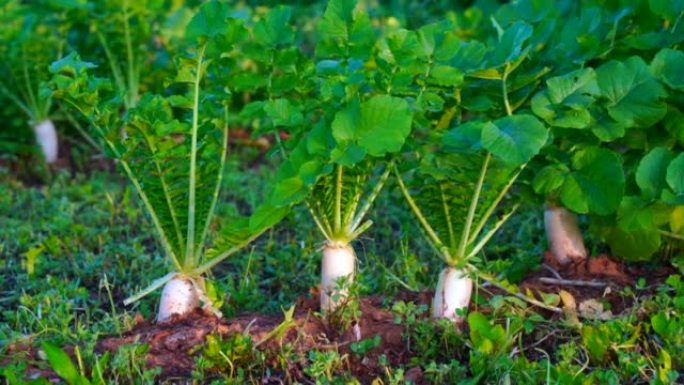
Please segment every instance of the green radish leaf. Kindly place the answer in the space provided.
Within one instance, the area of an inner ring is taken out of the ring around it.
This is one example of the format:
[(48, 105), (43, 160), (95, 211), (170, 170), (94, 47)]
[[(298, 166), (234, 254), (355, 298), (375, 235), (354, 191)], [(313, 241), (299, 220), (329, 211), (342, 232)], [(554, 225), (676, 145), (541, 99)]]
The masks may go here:
[(592, 117), (588, 108), (594, 101), (594, 97), (599, 93), (596, 81), (596, 75), (593, 69), (587, 68), (547, 80), (547, 89), (536, 94), (531, 101), (532, 111), (552, 126), (567, 128), (585, 128), (591, 123)]
[(65, 75), (76, 77), (82, 74), (87, 70), (98, 67), (94, 64), (89, 62), (82, 61), (80, 57), (77, 53), (73, 51), (61, 59), (54, 62), (50, 64), (50, 72), (55, 74), (59, 73)]
[(670, 49), (664, 49), (658, 52), (652, 61), (650, 67), (651, 72), (664, 83), (670, 87), (677, 90), (684, 90), (684, 73), (681, 68), (684, 68), (684, 53), (678, 50)]
[(445, 133), (442, 139), (442, 143), (446, 151), (451, 152), (461, 152), (470, 153), (478, 151), (482, 148), (482, 143), (481, 139), (483, 126), (485, 126), (485, 122), (475, 121), (471, 121), (454, 128)]
[(190, 41), (195, 41), (204, 38), (211, 38), (227, 33), (227, 20), (230, 16), (230, 9), (228, 5), (222, 2), (215, 0), (210, 0), (202, 5), (199, 10), (190, 21), (186, 28), (186, 38)]
[(350, 27), (354, 20), (353, 12), (356, 6), (356, 0), (331, 0), (328, 5), (319, 25), (319, 32), (329, 38), (335, 38), (348, 39), (350, 32)]
[(311, 130), (308, 134), (305, 140), (306, 150), (309, 154), (316, 155), (322, 157), (327, 157), (330, 153), (331, 149), (335, 146), (335, 140), (327, 126), (325, 121), (321, 120)]
[(373, 97), (361, 105), (361, 124), (358, 130), (358, 144), (365, 149), (371, 156), (383, 156), (389, 152), (396, 152), (400, 150), (404, 142), (411, 130), (412, 120), (412, 116), (406, 101), (400, 98), (383, 95)]
[(322, 40), (317, 44), (316, 53), (318, 57), (349, 57), (357, 59), (366, 59), (371, 53), (375, 40), (373, 28), (366, 12), (355, 12), (357, 0), (332, 0), (328, 4), (318, 28)]
[(253, 29), (254, 38), (257, 43), (273, 48), (279, 45), (292, 44), (294, 40), (294, 31), (290, 24), (290, 20), (292, 12), (291, 7), (281, 5), (270, 10), (263, 19), (259, 20), (255, 25)]
[(266, 103), (263, 107), (264, 112), (272, 119), (274, 125), (277, 126), (292, 127), (300, 125), (303, 121), (303, 116), (300, 110), (296, 107), (287, 99), (281, 98)]
[(666, 104), (661, 99), (667, 96), (665, 90), (651, 74), (645, 62), (639, 57), (634, 56), (623, 62), (613, 61), (607, 63), (596, 69), (597, 81), (602, 96), (607, 99), (606, 109), (612, 118), (628, 127), (637, 126), (650, 126), (659, 121), (667, 112)]
[(432, 69), (428, 78), (428, 82), (439, 86), (446, 86), (455, 87), (460, 85), (463, 83), (464, 75), (459, 69), (450, 66), (444, 65), (435, 65)]
[(355, 98), (349, 104), (346, 108), (336, 113), (331, 125), (332, 132), (333, 136), (338, 143), (344, 143), (357, 140), (357, 132), (358, 128), (361, 124), (361, 108), (359, 100)]
[(676, 20), (684, 11), (684, 0), (649, 0), (649, 4), (652, 11), (656, 14), (672, 22)]
[(623, 198), (617, 211), (617, 223), (620, 228), (626, 231), (629, 231), (641, 229), (650, 229), (658, 226), (657, 220), (656, 216), (660, 215), (657, 205), (650, 205), (639, 197), (635, 196), (627, 196)]
[(254, 234), (260, 232), (261, 230), (270, 228), (279, 222), (288, 214), (289, 210), (287, 207), (275, 207), (268, 204), (263, 204), (256, 209), (249, 218), (249, 227), (250, 233)]
[(290, 204), (290, 203), (299, 201), (305, 197), (307, 193), (306, 187), (303, 181), (299, 176), (295, 176), (283, 180), (279, 180), (274, 189), (272, 195), (272, 201), (275, 206), (284, 206)]
[(533, 28), (530, 24), (522, 21), (516, 21), (511, 26), (506, 29), (500, 37), (498, 43), (490, 53), (487, 62), (487, 67), (498, 67), (507, 63), (515, 62), (519, 59), (527, 54), (529, 47), (522, 48), (527, 40), (532, 36)]
[(421, 48), (416, 32), (403, 29), (401, 29), (390, 34), (386, 39), (387, 46), (389, 50), (380, 52), (379, 56), (390, 63), (396, 64), (398, 66), (406, 66), (413, 63)]
[(626, 132), (626, 128), (624, 124), (616, 121), (605, 110), (598, 108), (592, 108), (590, 109), (593, 120), (592, 124), (590, 126), (592, 133), (603, 142), (610, 142), (623, 137)]
[(547, 196), (555, 192), (563, 185), (567, 171), (562, 170), (558, 165), (550, 165), (541, 169), (536, 175), (532, 185), (535, 192)]
[(366, 150), (362, 147), (356, 144), (349, 142), (345, 142), (338, 144), (337, 148), (334, 148), (330, 155), (332, 161), (342, 165), (350, 167), (358, 163), (363, 160), (366, 154)]
[(485, 124), (482, 129), (482, 145), (487, 150), (510, 166), (515, 167), (519, 166), (527, 162), (538, 153), (542, 146), (546, 143), (548, 136), (548, 131), (544, 125), (534, 116), (521, 114), (502, 118), (490, 123)]
[(79, 372), (65, 351), (58, 347), (48, 342), (43, 342), (42, 347), (53, 370), (63, 379), (70, 384), (88, 384), (87, 380), (81, 378)]
[(572, 161), (573, 171), (569, 174), (561, 188), (560, 194), (561, 200), (564, 206), (578, 213), (593, 213), (601, 215), (606, 215), (615, 211), (618, 207), (622, 198), (625, 186), (625, 179), (622, 168), (622, 163), (618, 155), (611, 151), (599, 148), (592, 147), (577, 152), (573, 157)]
[(631, 261), (646, 261), (650, 259), (652, 255), (658, 251), (661, 245), (661, 236), (657, 229), (654, 228), (627, 230), (616, 227), (610, 229), (606, 237), (607, 242), (611, 248), (613, 254), (621, 258)]
[(680, 234), (684, 235), (684, 204), (673, 209), (670, 215), (669, 222), (670, 230), (676, 234)]
[(666, 177), (668, 166), (673, 158), (673, 152), (664, 147), (656, 147), (650, 151), (647, 155), (642, 158), (636, 170), (635, 178), (637, 183), (645, 197), (651, 199), (659, 197), (663, 189), (667, 186)]
[(439, 49), (442, 45), (445, 37), (446, 32), (453, 28), (452, 23), (445, 20), (420, 27), (417, 31), (418, 40), (421, 50), (421, 55), (427, 58), (439, 55)]
[(335, 139), (338, 143), (338, 147), (335, 152), (334, 159), (344, 159), (345, 163), (352, 164), (361, 160), (365, 152), (372, 156), (383, 156), (387, 153), (399, 151), (411, 130), (412, 116), (407, 103), (403, 99), (386, 95), (372, 96), (369, 100), (359, 103), (354, 101), (345, 109), (337, 113), (332, 123), (332, 132)]
[(666, 176), (666, 180), (668, 184), (677, 195), (684, 195), (684, 153), (680, 153), (670, 164), (667, 168)]

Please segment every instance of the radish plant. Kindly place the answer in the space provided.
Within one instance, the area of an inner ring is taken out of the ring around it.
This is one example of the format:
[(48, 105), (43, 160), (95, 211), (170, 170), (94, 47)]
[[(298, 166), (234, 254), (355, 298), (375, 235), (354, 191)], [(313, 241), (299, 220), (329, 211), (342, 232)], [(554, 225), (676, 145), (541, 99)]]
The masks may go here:
[(9, 2), (0, 6), (0, 20), (4, 28), (0, 32), (0, 52), (2, 59), (0, 63), (0, 93), (23, 112), (31, 127), (44, 158), (49, 165), (57, 160), (59, 151), (57, 130), (53, 121), (54, 111), (52, 98), (43, 95), (39, 92), (41, 82), (47, 80), (49, 63), (61, 56), (65, 44), (55, 19), (39, 13), (29, 5), (23, 5), (16, 2)]
[[(417, 45), (422, 48), (418, 55), (424, 58), (425, 75), (415, 77), (423, 82), (416, 91), (423, 122), (427, 122), (432, 130), (428, 144), (417, 148), (420, 164), (414, 172), (413, 185), (404, 179), (400, 167), (394, 167), (399, 187), (431, 246), (447, 265), (440, 273), (432, 306), (432, 317), (460, 322), (469, 304), (473, 288), (472, 276), (477, 273), (474, 263), (486, 245), (516, 209), (516, 204), (491, 223), (505, 197), (525, 166), (547, 141), (548, 132), (546, 126), (528, 112), (515, 112), (526, 101), (528, 88), (533, 87), (540, 71), (522, 66), (531, 49), (528, 42), (533, 30), (525, 23), (514, 23), (499, 32), (498, 38), (488, 47), (476, 41), (465, 44), (447, 21), (420, 28), (413, 44), (402, 36), (410, 37), (411, 33), (403, 32), (397, 37), (404, 41), (403, 46)], [(465, 53), (474, 47), (479, 53), (479, 60), (473, 60)], [(400, 52), (401, 45), (395, 45), (392, 51)]]
[[(413, 119), (409, 104), (405, 99), (390, 95), (372, 81), (378, 72), (363, 66), (363, 62), (371, 59), (376, 41), (368, 16), (356, 8), (355, 2), (331, 1), (328, 6), (319, 25), (320, 40), (316, 47), (316, 72), (313, 76), (315, 87), (307, 96), (310, 101), (301, 108), (284, 101), (278, 104), (281, 116), (296, 116), (296, 110), (307, 119), (304, 129), (283, 145), (285, 161), (279, 169), (277, 176), (278, 182), (273, 191), (271, 201), (274, 206), (285, 206), (304, 201), (313, 219), (325, 240), (322, 250), (320, 293), (321, 311), (328, 312), (335, 310), (346, 298), (348, 285), (353, 282), (356, 269), (356, 254), (351, 243), (371, 226), (372, 220), (365, 219), (391, 173), (388, 164), (392, 154), (400, 150), (411, 130)], [(280, 118), (278, 122), (289, 122), (289, 119)], [(287, 146), (292, 146), (292, 151), (286, 151)]]
[[(545, 217), (547, 233), (553, 255), (560, 264), (583, 261), (588, 256), (573, 213), (590, 214), (597, 233), (606, 240), (615, 254), (628, 259), (647, 259), (661, 247), (661, 237), (677, 238), (682, 236), (661, 227), (671, 222), (676, 224), (676, 208), (682, 201), (677, 195), (681, 192), (673, 176), (683, 170), (676, 160), (679, 147), (674, 138), (663, 137), (663, 133), (670, 133), (672, 125), (667, 123), (659, 130), (660, 122), (667, 114), (665, 79), (659, 82), (659, 63), (664, 63), (663, 56), (675, 51), (664, 49), (657, 54), (650, 66), (636, 55), (623, 61), (608, 61), (595, 69), (587, 68), (556, 77), (547, 80), (547, 89), (537, 94), (532, 101), (532, 110), (554, 127), (557, 144), (545, 151), (544, 157), (548, 164), (537, 173), (533, 185), (537, 192), (546, 195), (551, 203)], [(684, 55), (675, 54), (667, 60), (673, 64)], [(676, 107), (670, 106), (671, 114), (676, 114)], [(657, 145), (650, 150), (650, 141)], [(588, 135), (579, 131), (588, 131)]]
[[(285, 210), (262, 206), (249, 218), (235, 218), (230, 226), (211, 237), (210, 230), (220, 194), (227, 150), (228, 126), (228, 91), (225, 86), (211, 81), (225, 69), (220, 59), (221, 53), (233, 43), (236, 36), (231, 34), (236, 21), (230, 18), (228, 6), (212, 0), (203, 5), (187, 26), (186, 37), (188, 47), (186, 53), (178, 58), (178, 67), (173, 90), (183, 90), (167, 96), (146, 94), (122, 118), (119, 112), (119, 99), (122, 95), (110, 83), (89, 75), (93, 65), (82, 61), (73, 53), (50, 66), (54, 76), (50, 83), (53, 96), (64, 101), (88, 120), (131, 181), (149, 215), (165, 254), (172, 265), (172, 272), (156, 280), (142, 292), (127, 299), (124, 304), (128, 304), (164, 285), (157, 315), (158, 322), (168, 321), (173, 314), (186, 315), (202, 302), (208, 307), (213, 308), (205, 293), (204, 274), (217, 264), (237, 252), (284, 216)], [(118, 133), (122, 126), (126, 131), (125, 139)]]
[(410, 208), (418, 220), (430, 244), (447, 265), (440, 273), (433, 301), (432, 314), (434, 318), (445, 318), (460, 322), (463, 309), (467, 309), (471, 296), (473, 283), (471, 276), (476, 270), (473, 263), (480, 252), (516, 209), (517, 205), (503, 214), (491, 225), (490, 221), (526, 163), (538, 152), (547, 139), (547, 131), (543, 124), (529, 114), (520, 113), (491, 121), (475, 121), (462, 124), (448, 131), (442, 138), (441, 149), (435, 156), (425, 155), (415, 177), (415, 186), (407, 185), (397, 167), (395, 171), (399, 186)]

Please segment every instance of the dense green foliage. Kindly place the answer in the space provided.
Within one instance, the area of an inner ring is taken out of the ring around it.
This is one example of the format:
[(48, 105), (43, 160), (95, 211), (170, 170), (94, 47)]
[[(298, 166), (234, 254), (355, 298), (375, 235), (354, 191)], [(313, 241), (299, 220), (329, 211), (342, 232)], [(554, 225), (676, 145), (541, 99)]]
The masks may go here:
[[(430, 323), (425, 309), (410, 302), (389, 302), (412, 355), (408, 367), (393, 367), (378, 357), (382, 383), (404, 383), (405, 369), (419, 367), (429, 383), (628, 383), (673, 384), (682, 379), (684, 200), (684, 23), (683, 0), (545, 0), (445, 2), (376, 2), (347, 0), (291, 5), (169, 0), (37, 1), (0, 0), (0, 221), (1, 235), (0, 352), (14, 344), (40, 346), (47, 366), (68, 383), (153, 382), (156, 373), (130, 363), (145, 354), (145, 346), (135, 344), (112, 357), (92, 350), (99, 334), (130, 329), (134, 313), (119, 307), (120, 300), (133, 294), (136, 301), (177, 275), (208, 278), (205, 299), (230, 316), (249, 310), (279, 311), (316, 284), (319, 242), (362, 245), (358, 282), (351, 296), (432, 289), (439, 266), (430, 258), (436, 253), (447, 265), (462, 267), (498, 287), (480, 285), (486, 296), (475, 295), (464, 334), (455, 325)], [(594, 255), (605, 251), (627, 263), (640, 262), (639, 272), (670, 265), (668, 276), (646, 288), (644, 281), (615, 290), (633, 306), (604, 319), (578, 314), (563, 295), (522, 292), (513, 283), (540, 266), (545, 243), (539, 217), (544, 204), (561, 205), (580, 216)], [(321, 384), (354, 383), (346, 357), (335, 351), (311, 351), (307, 357), (267, 356), (244, 334), (229, 340), (210, 339), (197, 358), (197, 381), (211, 381), (202, 370), (219, 369), (225, 382), (257, 382), (268, 371), (288, 371), (288, 362), (306, 362), (301, 373)], [(44, 167), (37, 177), (28, 171), (36, 157), (29, 127), (48, 118), (56, 120), (74, 177), (57, 166)], [(11, 383), (22, 383), (26, 364), (11, 354), (0, 371)], [(131, 184), (87, 166), (102, 157), (110, 158)], [(360, 358), (380, 343), (364, 339), (350, 349)], [(155, 305), (146, 297), (131, 308), (148, 316)], [(57, 345), (76, 344), (76, 364)], [(267, 143), (263, 154), (240, 144)], [(552, 336), (553, 346), (528, 341)], [(540, 307), (557, 311), (555, 315), (534, 312)]]

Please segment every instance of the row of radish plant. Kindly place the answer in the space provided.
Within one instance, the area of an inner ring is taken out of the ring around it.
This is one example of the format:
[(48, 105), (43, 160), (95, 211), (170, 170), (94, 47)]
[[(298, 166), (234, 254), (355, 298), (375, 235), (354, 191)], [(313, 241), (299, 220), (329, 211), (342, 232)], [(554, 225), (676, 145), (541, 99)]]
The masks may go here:
[[(3, 47), (15, 87), (3, 83), (2, 92), (26, 113), (49, 162), (56, 151), (54, 128), (47, 118), (56, 110), (96, 146), (114, 158), (131, 181), (149, 215), (172, 271), (126, 301), (130, 303), (164, 286), (157, 319), (163, 321), (202, 305), (213, 310), (203, 277), (213, 266), (234, 255), (285, 216), (293, 205), (305, 205), (322, 236), (321, 310), (332, 311), (344, 300), (357, 268), (353, 242), (372, 225), (373, 203), (387, 184), (399, 188), (433, 250), (446, 265), (436, 280), (433, 317), (460, 320), (469, 303), (475, 275), (505, 288), (495, 277), (478, 269), (478, 256), (525, 199), (547, 208), (544, 217), (552, 254), (560, 265), (580, 262), (589, 256), (575, 214), (587, 215), (593, 233), (609, 245), (614, 255), (630, 260), (645, 260), (675, 254), (684, 238), (684, 131), (681, 121), (684, 55), (678, 47), (684, 37), (679, 21), (684, 8), (680, 3), (654, 0), (611, 5), (567, 0), (537, 8), (529, 1), (450, 13), (445, 19), (414, 29), (403, 28), (393, 17), (373, 19), (365, 2), (331, 0), (313, 28), (295, 24), (294, 7), (276, 6), (267, 11), (248, 11), (214, 0), (195, 8), (174, 4), (164, 7), (152, 2), (73, 3), (39, 14), (29, 5), (8, 3), (16, 24), (4, 38), (21, 42)], [(281, 160), (267, 199), (250, 217), (229, 219), (230, 226), (214, 231), (212, 225), (219, 199), (230, 128), (239, 125), (252, 128), (254, 136), (269, 136), (275, 145), (269, 155)], [(31, 22), (40, 16), (55, 24), (55, 29)], [(47, 62), (29, 66), (26, 57)], [(44, 45), (34, 56), (26, 50)]]

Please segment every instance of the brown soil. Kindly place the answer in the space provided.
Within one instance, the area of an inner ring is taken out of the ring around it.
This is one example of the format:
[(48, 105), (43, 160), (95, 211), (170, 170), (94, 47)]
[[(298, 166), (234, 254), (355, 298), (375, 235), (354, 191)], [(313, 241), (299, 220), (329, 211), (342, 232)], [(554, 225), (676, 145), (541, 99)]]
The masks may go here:
[[(130, 331), (119, 337), (108, 337), (98, 343), (96, 350), (114, 352), (122, 345), (137, 342), (149, 344), (147, 363), (149, 367), (161, 367), (161, 378), (178, 377), (188, 377), (194, 368), (194, 358), (190, 352), (197, 352), (197, 347), (203, 344), (208, 335), (229, 336), (235, 333), (249, 333), (253, 342), (260, 345), (259, 349), (274, 353), (267, 356), (277, 357), (283, 344), (291, 344), (295, 353), (305, 361), (309, 351), (336, 351), (342, 356), (347, 355), (348, 365), (355, 377), (370, 381), (383, 373), (378, 364), (377, 356), (384, 354), (392, 365), (406, 365), (410, 357), (403, 339), (404, 326), (395, 324), (393, 314), (382, 306), (381, 296), (360, 299), (361, 319), (354, 325), (341, 333), (328, 325), (316, 312), (318, 307), (318, 301), (311, 299), (300, 299), (296, 305), (293, 319), (294, 323), (284, 334), (281, 342), (275, 338), (265, 339), (272, 330), (283, 322), (283, 316), (268, 316), (257, 314), (247, 314), (231, 319), (219, 319), (213, 315), (199, 310), (183, 318), (177, 318), (166, 324), (157, 325), (148, 321), (141, 321)], [(360, 358), (352, 353), (350, 346), (353, 342), (374, 337), (379, 335), (382, 343)], [(294, 360), (287, 363), (288, 376), (301, 380), (305, 378), (302, 363)], [(403, 294), (405, 300), (421, 302), (429, 299), (429, 295)]]
[[(578, 281), (578, 285), (563, 284), (542, 282), (541, 278), (558, 278), (550, 270), (542, 269), (535, 273), (529, 274), (520, 285), (523, 291), (528, 289), (548, 293), (559, 293), (562, 289), (573, 295), (575, 301), (578, 305), (585, 301), (593, 299), (609, 303), (611, 312), (616, 315), (631, 308), (634, 301), (633, 297), (620, 295), (621, 289), (627, 286), (633, 286), (640, 277), (646, 279), (647, 288), (654, 288), (661, 283), (670, 275), (675, 273), (675, 269), (670, 266), (664, 265), (655, 270), (648, 270), (645, 266), (635, 265), (628, 265), (605, 254), (589, 258), (585, 261), (565, 266), (561, 266), (556, 263), (549, 251), (544, 254), (544, 263), (552, 268), (560, 275), (560, 279)], [(598, 287), (583, 285), (582, 282), (591, 283), (605, 283), (605, 285)]]
[[(410, 366), (411, 354), (403, 337), (405, 326), (395, 324), (393, 315), (381, 297), (360, 298), (361, 319), (345, 330), (329, 326), (318, 314), (318, 300), (303, 297), (296, 304), (292, 322), (282, 334), (282, 338), (267, 338), (272, 331), (283, 323), (284, 316), (246, 314), (230, 319), (221, 319), (199, 309), (185, 317), (177, 317), (168, 323), (159, 325), (139, 318), (133, 329), (121, 335), (107, 337), (99, 341), (95, 350), (101, 353), (106, 351), (115, 352), (123, 345), (134, 343), (148, 344), (147, 367), (159, 367), (162, 373), (157, 380), (188, 378), (195, 367), (195, 357), (200, 355), (207, 337), (212, 335), (227, 339), (238, 333), (249, 334), (253, 343), (264, 353), (272, 373), (263, 383), (286, 383), (295, 380), (305, 383), (311, 383), (304, 373), (310, 351), (336, 351), (345, 358), (344, 365), (363, 383), (370, 383), (375, 378), (384, 376), (383, 368), (378, 365), (378, 357), (384, 353), (392, 367), (402, 366), (406, 368), (405, 377), (420, 385), (426, 382), (421, 368)], [(543, 269), (527, 277), (519, 286), (522, 291), (557, 293), (564, 290), (572, 294), (577, 304), (593, 299), (610, 304), (609, 310), (616, 315), (631, 308), (633, 298), (620, 295), (621, 288), (631, 285), (641, 276), (647, 279), (647, 294), (675, 271), (670, 267), (662, 267), (655, 271), (636, 265), (627, 265), (603, 255), (582, 264), (556, 270), (562, 279), (591, 282), (601, 281), (608, 284), (602, 287), (578, 286), (541, 282), (544, 277), (557, 278), (553, 272)], [(575, 337), (560, 328), (529, 336), (523, 344), (530, 350), (523, 353), (534, 355), (533, 347), (553, 348), (565, 339)], [(426, 292), (400, 292), (393, 300), (429, 305), (433, 294)], [(380, 336), (380, 345), (359, 357), (352, 352), (351, 343)], [(15, 346), (8, 349), (11, 356), (24, 355), (27, 362), (35, 362), (37, 348)], [(42, 364), (39, 368), (31, 367), (28, 373), (52, 379), (57, 377)], [(557, 319), (565, 315), (539, 309), (539, 313), (549, 318)], [(275, 361), (282, 356), (283, 346), (288, 346), (287, 362)], [(495, 289), (481, 292), (486, 298), (493, 293), (506, 294)], [(74, 349), (67, 347), (66, 351), (71, 354)], [(545, 258), (545, 263), (550, 264), (550, 258)]]

